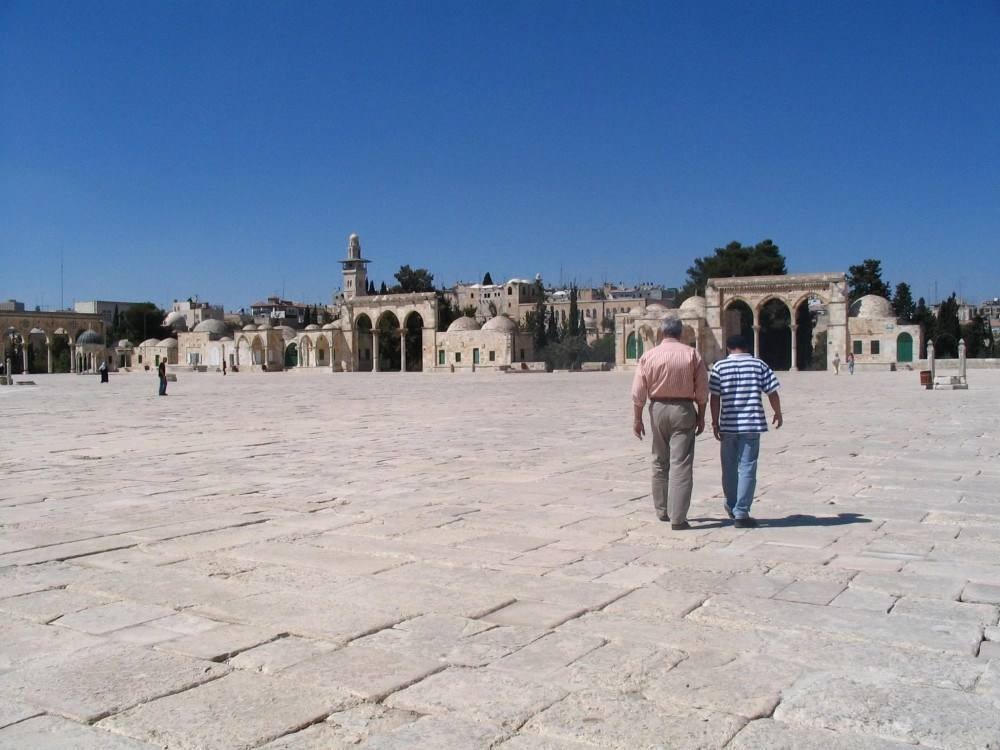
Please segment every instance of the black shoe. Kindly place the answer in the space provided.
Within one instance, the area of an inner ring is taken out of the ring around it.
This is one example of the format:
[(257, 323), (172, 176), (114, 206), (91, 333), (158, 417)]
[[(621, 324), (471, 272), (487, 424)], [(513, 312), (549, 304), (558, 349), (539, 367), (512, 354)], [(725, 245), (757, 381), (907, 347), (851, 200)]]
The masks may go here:
[(669, 516), (664, 515), (660, 515), (658, 514), (657, 516), (660, 521), (665, 522), (670, 522), (670, 520)]
[(749, 516), (741, 519), (735, 519), (735, 528), (754, 528), (758, 526), (758, 522)]
[(728, 504), (724, 503), (724, 509), (730, 519), (735, 519), (733, 510)]
[(671, 526), (672, 530), (676, 531), (683, 530), (687, 530), (692, 528), (690, 524), (686, 521), (679, 523), (672, 523)]

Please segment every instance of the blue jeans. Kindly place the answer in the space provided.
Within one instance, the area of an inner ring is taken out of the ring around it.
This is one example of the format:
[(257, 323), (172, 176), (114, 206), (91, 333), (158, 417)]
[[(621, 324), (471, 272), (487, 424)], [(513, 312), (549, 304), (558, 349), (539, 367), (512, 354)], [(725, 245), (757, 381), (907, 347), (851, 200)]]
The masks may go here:
[(726, 506), (732, 511), (735, 518), (740, 519), (748, 517), (753, 499), (756, 483), (756, 475), (761, 433), (721, 433), (721, 448), (722, 480)]
[(167, 383), (166, 378), (160, 378), (159, 383), (159, 394), (157, 394), (161, 396), (166, 395)]

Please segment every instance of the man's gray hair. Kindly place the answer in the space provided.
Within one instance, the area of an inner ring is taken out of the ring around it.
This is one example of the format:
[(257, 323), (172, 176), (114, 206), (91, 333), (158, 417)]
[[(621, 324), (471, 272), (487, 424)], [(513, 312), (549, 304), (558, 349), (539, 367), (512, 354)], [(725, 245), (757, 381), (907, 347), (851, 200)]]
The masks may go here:
[(660, 328), (662, 336), (678, 339), (680, 338), (683, 330), (683, 325), (680, 319), (674, 316), (668, 316), (663, 319)]

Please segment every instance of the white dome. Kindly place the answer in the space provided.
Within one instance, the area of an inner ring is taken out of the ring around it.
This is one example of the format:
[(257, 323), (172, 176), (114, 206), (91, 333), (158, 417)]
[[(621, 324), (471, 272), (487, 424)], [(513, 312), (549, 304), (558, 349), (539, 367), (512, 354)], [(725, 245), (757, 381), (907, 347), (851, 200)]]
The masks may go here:
[(130, 341), (126, 339), (122, 339), (117, 343), (118, 348), (132, 348), (132, 345)]
[(161, 342), (157, 339), (153, 338), (149, 338), (140, 343), (138, 347), (147, 347), (158, 346)]
[(309, 331), (320, 330), (320, 326), (316, 324), (310, 324), (305, 327), (305, 331)]
[(518, 326), (506, 315), (497, 315), (489, 320), (482, 326), (482, 330), (487, 331), (493, 331), (507, 333), (516, 332)]
[(185, 321), (186, 325), (186, 319), (182, 311), (172, 311), (167, 314), (163, 322), (163, 326), (172, 326), (179, 320)]
[(160, 341), (159, 346), (169, 348), (177, 348), (178, 344), (177, 340), (172, 338), (168, 338)]
[(335, 323), (331, 322), (326, 324), (322, 326), (322, 330), (335, 330), (337, 329), (337, 325)]
[(290, 340), (296, 337), (298, 332), (294, 329), (288, 326), (283, 325), (279, 326), (274, 329), (280, 332), (284, 340)]
[(465, 316), (462, 316), (451, 323), (448, 327), (447, 332), (463, 331), (480, 330), (480, 324), (473, 318)]
[(257, 326), (251, 323), (248, 324), (243, 326), (242, 329), (244, 331), (254, 331), (258, 330)]
[(667, 308), (661, 304), (657, 303), (647, 304), (645, 308), (645, 314), (648, 316), (661, 316), (667, 313)]
[(706, 313), (706, 299), (703, 297), (698, 295), (694, 295), (685, 300), (679, 307), (680, 310), (695, 313), (703, 318)]
[(890, 303), (886, 298), (876, 295), (866, 295), (853, 302), (850, 307), (850, 316), (862, 319), (895, 319), (896, 315)]
[(104, 339), (102, 335), (91, 329), (87, 329), (79, 336), (76, 342), (79, 345), (103, 345)]
[(216, 319), (206, 319), (197, 324), (194, 328), (192, 332), (207, 333), (217, 335), (224, 335), (228, 333), (228, 329), (224, 322)]

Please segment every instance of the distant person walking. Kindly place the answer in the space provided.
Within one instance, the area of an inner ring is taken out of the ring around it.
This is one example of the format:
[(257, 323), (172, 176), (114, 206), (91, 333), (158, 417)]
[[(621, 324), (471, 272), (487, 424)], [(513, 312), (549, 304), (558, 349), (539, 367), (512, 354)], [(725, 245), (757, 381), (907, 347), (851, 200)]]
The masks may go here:
[(632, 386), (634, 414), (633, 434), (641, 440), (644, 436), (643, 411), (648, 398), (650, 405), (650, 427), (653, 439), (652, 495), (655, 511), (660, 521), (670, 521), (673, 530), (691, 529), (687, 519), (692, 491), (692, 473), (695, 437), (704, 431), (706, 403), (708, 398), (708, 378), (705, 363), (696, 349), (681, 342), (682, 324), (678, 318), (668, 317), (661, 324), (662, 342), (641, 356), (638, 362)]
[(854, 354), (849, 352), (846, 358), (849, 374), (852, 375), (854, 374), (855, 365), (855, 361)]
[(159, 396), (167, 396), (167, 387), (166, 364), (165, 360), (160, 362), (158, 366), (159, 388)]
[(725, 497), (725, 509), (737, 528), (752, 528), (758, 524), (750, 515), (755, 488), (761, 434), (768, 430), (760, 393), (767, 393), (773, 412), (773, 423), (776, 429), (781, 427), (783, 422), (779, 394), (779, 383), (770, 366), (748, 353), (749, 345), (743, 336), (731, 336), (727, 341), (728, 357), (715, 363), (709, 377), (709, 384), (713, 434), (721, 443), (722, 485)]
[(222, 364), (222, 374), (225, 376), (227, 373), (227, 364), (225, 360), (226, 359), (223, 359)]
[(103, 359), (99, 367), (100, 381), (101, 383), (105, 383), (109, 382), (107, 361), (106, 363)]
[(833, 358), (832, 363), (834, 369), (835, 375), (839, 375), (840, 366), (841, 362), (839, 355), (839, 353), (835, 353)]

